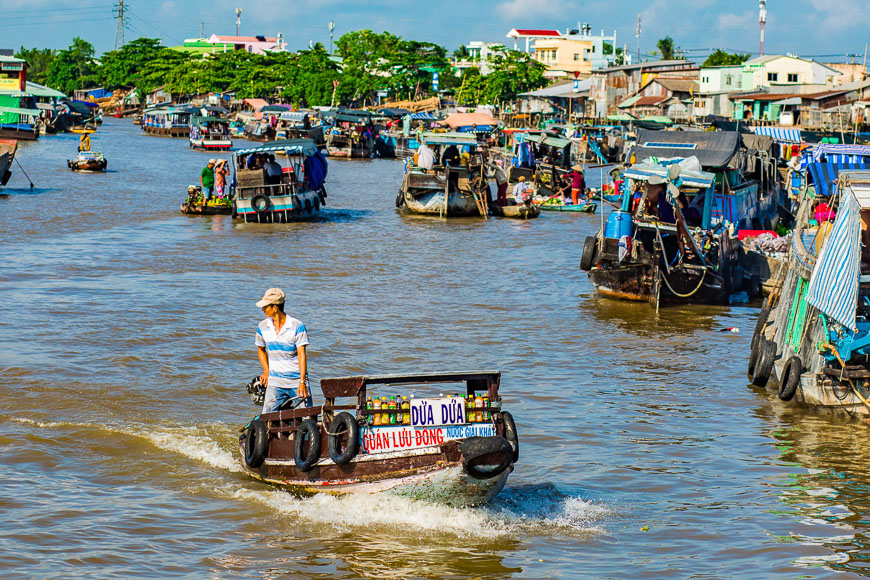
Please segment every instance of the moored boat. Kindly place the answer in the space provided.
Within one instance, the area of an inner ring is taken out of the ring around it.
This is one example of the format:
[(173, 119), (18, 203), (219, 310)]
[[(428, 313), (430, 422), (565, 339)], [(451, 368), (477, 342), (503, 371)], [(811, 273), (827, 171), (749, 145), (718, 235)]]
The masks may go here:
[(520, 219), (531, 219), (539, 217), (542, 208), (538, 205), (529, 203), (531, 204), (521, 204), (500, 206), (493, 204), (490, 209), (494, 215), (507, 218)]
[[(397, 195), (396, 206), (411, 213), (434, 215), (445, 217), (488, 215), (490, 192), (482, 156), (478, 151), (478, 143), (473, 135), (461, 133), (424, 133), (420, 138), (422, 143), (415, 160), (407, 162), (402, 184)], [(457, 161), (453, 164), (443, 164), (443, 152), (451, 148), (456, 149)], [(467, 154), (467, 162), (463, 166), (458, 160), (460, 149)]]
[[(862, 225), (870, 221), (870, 170), (843, 170), (833, 175), (837, 187), (826, 196), (828, 185), (822, 185), (811, 195), (805, 195), (800, 204), (787, 262), (773, 291), (761, 311), (751, 343), (748, 370), (749, 381), (758, 386), (773, 385), (782, 401), (794, 400), (819, 412), (863, 419), (870, 417), (870, 275), (870, 256), (867, 232)], [(825, 215), (817, 220), (819, 204), (825, 204)]]
[[(233, 195), (234, 217), (241, 217), (246, 222), (283, 223), (310, 219), (317, 215), (327, 196), (324, 186), (328, 168), (327, 162), (311, 139), (296, 139), (271, 142), (258, 147), (235, 151), (233, 157), (233, 167), (236, 185)], [(280, 178), (270, 178), (264, 168), (262, 160), (274, 155), (282, 170)]]
[[(459, 507), (483, 505), (495, 497), (503, 488), (518, 458), (519, 444), (515, 423), (510, 413), (502, 409), (499, 392), (500, 374), (497, 370), (462, 372), (357, 376), (321, 380), (321, 388), (325, 401), (321, 406), (283, 410), (259, 415), (246, 426), (239, 440), (242, 469), (251, 476), (300, 494), (329, 493), (336, 494), (385, 492)], [(406, 393), (436, 386), (443, 392), (448, 384), (461, 385), (461, 394), (421, 399), (411, 394), (389, 404), (383, 396), (383, 407), (378, 408), (371, 397), (388, 386), (401, 386)], [(352, 404), (337, 404), (335, 399), (352, 398)]]
[(372, 122), (372, 114), (367, 111), (347, 110), (339, 109), (332, 118), (332, 126), (325, 130), (325, 146), (330, 157), (347, 158), (370, 158), (373, 152), (374, 142), (377, 135)]
[(598, 207), (596, 203), (589, 202), (574, 204), (567, 204), (563, 202), (559, 202), (549, 200), (534, 204), (542, 211), (571, 212), (576, 213), (594, 213)]
[(192, 115), (191, 111), (187, 109), (172, 107), (156, 107), (144, 111), (141, 126), (143, 132), (147, 135), (180, 138), (189, 138), (190, 134), (190, 119)]

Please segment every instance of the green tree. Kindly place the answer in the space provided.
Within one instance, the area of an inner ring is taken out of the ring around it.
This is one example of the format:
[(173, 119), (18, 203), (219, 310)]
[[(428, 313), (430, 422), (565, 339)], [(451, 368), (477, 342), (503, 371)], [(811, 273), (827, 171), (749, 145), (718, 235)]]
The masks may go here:
[(47, 48), (43, 49), (34, 48), (32, 49), (26, 49), (22, 46), (15, 55), (15, 57), (23, 59), (28, 62), (28, 70), (27, 75), (29, 81), (41, 84), (45, 84), (48, 70), (56, 55), (56, 51)]
[(465, 45), (460, 45), (458, 49), (453, 52), (453, 56), (454, 60), (458, 60), (461, 61), (466, 60), (470, 57), (470, 53)]
[(289, 98), (291, 102), (302, 107), (311, 106), (323, 106), (331, 104), (333, 91), (333, 81), (340, 81), (341, 76), (338, 65), (320, 43), (316, 43), (311, 49), (299, 52), (291, 57), (288, 65), (283, 72), (281, 97)]
[(658, 41), (656, 46), (660, 55), (662, 60), (670, 60), (674, 59), (674, 41), (670, 36), (666, 36), (666, 37)]
[(750, 58), (750, 54), (729, 53), (721, 49), (718, 49), (709, 55), (702, 64), (703, 67), (720, 66), (739, 65), (741, 64)]
[[(157, 39), (147, 38), (139, 38), (124, 45), (121, 49), (105, 53), (102, 58), (99, 73), (100, 80), (104, 87), (112, 89), (132, 85), (139, 86), (146, 71), (152, 62), (161, 58), (161, 52), (165, 49)], [(145, 90), (150, 90), (154, 87), (139, 87)]]
[(49, 66), (46, 75), (46, 82), (53, 87), (68, 94), (72, 94), (74, 90), (96, 86), (98, 79), (96, 72), (97, 66), (94, 61), (94, 47), (88, 42), (78, 37), (74, 37), (72, 43), (69, 48), (59, 51)]
[[(617, 66), (625, 64), (625, 58), (624, 49), (621, 47), (616, 47), (615, 52), (615, 58), (613, 62)], [(603, 55), (614, 55), (614, 48), (612, 44), (605, 42), (603, 44)]]
[(478, 102), (492, 104), (513, 99), (517, 94), (543, 87), (548, 83), (544, 73), (547, 69), (546, 65), (536, 60), (529, 53), (505, 49), (498, 51), (489, 59), (490, 71), (485, 78), (485, 87)]

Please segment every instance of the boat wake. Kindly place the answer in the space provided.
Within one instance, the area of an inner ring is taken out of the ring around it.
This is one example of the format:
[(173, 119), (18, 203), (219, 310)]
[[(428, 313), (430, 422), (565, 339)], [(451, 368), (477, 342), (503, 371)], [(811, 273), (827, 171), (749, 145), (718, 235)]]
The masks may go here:
[[(532, 534), (544, 536), (563, 535), (571, 536), (604, 534), (603, 523), (611, 512), (605, 505), (562, 492), (553, 484), (508, 486), (490, 505), (479, 508), (455, 508), (388, 494), (351, 494), (340, 496), (324, 494), (303, 498), (267, 485), (239, 478), (236, 474), (232, 479), (216, 480), (208, 492), (228, 500), (257, 503), (274, 513), (308, 521), (340, 532), (379, 529), (425, 530), (431, 533), (460, 537), (473, 537), (482, 540)], [(224, 424), (175, 427), (152, 425), (124, 426), (60, 421), (46, 422), (20, 417), (12, 420), (41, 428), (91, 432), (96, 430), (113, 437), (123, 435), (143, 440), (161, 450), (180, 455), (224, 472), (235, 474), (242, 472), (236, 456), (235, 444), (235, 430)]]

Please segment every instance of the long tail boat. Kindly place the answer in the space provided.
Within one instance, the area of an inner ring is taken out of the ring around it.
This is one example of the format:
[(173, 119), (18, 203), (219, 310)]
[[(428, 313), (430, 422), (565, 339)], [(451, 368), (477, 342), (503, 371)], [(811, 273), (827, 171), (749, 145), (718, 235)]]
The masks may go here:
[[(386, 492), (461, 507), (486, 504), (502, 490), (518, 457), (519, 447), (516, 426), (510, 413), (502, 409), (499, 393), (500, 373), (496, 371), (460, 372), (363, 376), (322, 379), (321, 388), (325, 402), (320, 406), (282, 410), (258, 415), (244, 427), (238, 441), (242, 468), (252, 477), (303, 495), (325, 492), (335, 494)], [(370, 404), (373, 394), (400, 385), (408, 400), (381, 408)], [(436, 387), (442, 392), (450, 388), (461, 388), (463, 393), (429, 398), (414, 395)], [(261, 400), (262, 392), (248, 386), (255, 403)], [(352, 399), (352, 404), (337, 404), (336, 399)]]

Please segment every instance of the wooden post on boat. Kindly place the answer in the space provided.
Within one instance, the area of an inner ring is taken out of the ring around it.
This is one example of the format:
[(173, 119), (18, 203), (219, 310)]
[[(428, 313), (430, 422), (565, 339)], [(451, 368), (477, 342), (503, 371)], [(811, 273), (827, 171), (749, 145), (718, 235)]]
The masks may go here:
[(443, 208), (439, 212), (439, 217), (447, 217), (448, 206), (449, 190), (450, 177), (449, 172), (450, 172), (449, 168), (445, 168), (445, 182), (444, 197)]

